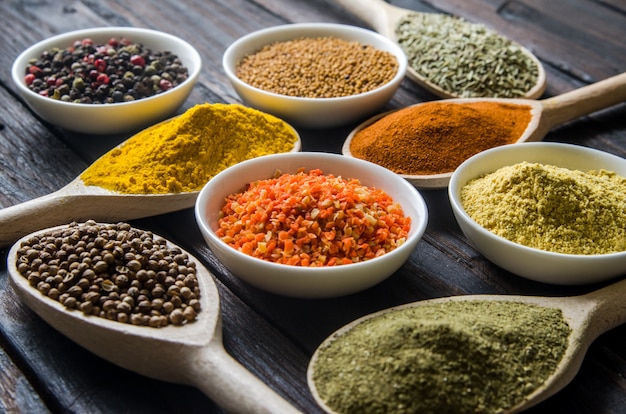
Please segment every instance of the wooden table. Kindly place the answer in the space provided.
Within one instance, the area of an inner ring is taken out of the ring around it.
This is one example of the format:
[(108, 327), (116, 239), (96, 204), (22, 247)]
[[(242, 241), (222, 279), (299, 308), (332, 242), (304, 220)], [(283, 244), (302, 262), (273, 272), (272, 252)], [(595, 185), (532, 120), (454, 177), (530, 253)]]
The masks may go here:
[[(89, 163), (126, 137), (82, 136), (61, 131), (39, 120), (17, 96), (10, 75), (11, 63), (24, 48), (50, 35), (93, 26), (140, 26), (170, 32), (193, 43), (202, 55), (204, 67), (198, 83), (182, 110), (203, 102), (239, 102), (221, 67), (221, 54), (233, 40), (250, 32), (278, 24), (314, 21), (366, 25), (331, 1), (286, 0), (179, 0), (76, 2), (29, 2), (6, 0), (0, 3), (0, 207), (5, 207), (55, 191), (79, 174)], [(320, 412), (306, 387), (305, 370), (313, 350), (332, 331), (357, 317), (392, 305), (441, 296), (483, 293), (547, 295), (559, 296), (588, 292), (598, 286), (560, 287), (531, 282), (508, 273), (485, 260), (459, 232), (444, 190), (422, 191), (431, 213), (427, 232), (408, 262), (388, 280), (364, 292), (331, 300), (298, 300), (265, 293), (240, 282), (219, 263), (201, 239), (191, 209), (130, 222), (135, 226), (157, 232), (193, 252), (216, 276), (223, 310), (225, 347), (238, 361), (304, 412)], [(119, 368), (91, 354), (52, 329), (20, 302), (7, 282), (6, 249), (1, 251), (0, 285), (0, 412), (35, 413), (43, 412), (120, 413), (221, 412), (220, 408), (194, 388), (151, 380)], [(626, 71), (626, 3), (622, 0), (429, 0), (397, 0), (393, 4), (420, 11), (441, 11), (487, 24), (531, 49), (546, 66), (548, 81), (546, 98)], [(592, 345), (575, 380), (559, 394), (529, 411), (536, 413), (625, 413), (626, 405), (626, 325), (604, 334)], [(551, 132), (545, 139), (594, 147), (626, 158), (626, 105), (620, 105), (575, 121)], [(341, 128), (320, 131), (300, 130), (305, 151), (338, 152), (352, 125)], [(406, 79), (387, 109), (437, 99)]]

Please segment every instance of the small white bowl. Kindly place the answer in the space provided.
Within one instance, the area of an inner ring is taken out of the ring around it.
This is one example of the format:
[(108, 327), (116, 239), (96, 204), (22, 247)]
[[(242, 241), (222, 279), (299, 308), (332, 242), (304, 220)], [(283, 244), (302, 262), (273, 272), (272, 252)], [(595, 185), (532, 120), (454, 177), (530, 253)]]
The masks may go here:
[[(363, 119), (380, 109), (393, 97), (405, 76), (408, 65), (406, 55), (396, 43), (372, 31), (354, 26), (328, 23), (303, 23), (277, 26), (264, 29), (251, 33), (237, 40), (228, 47), (223, 56), (223, 68), (233, 87), (242, 100), (248, 105), (272, 114), (287, 121), (295, 126), (315, 129), (335, 127)], [(393, 79), (386, 84), (374, 90), (350, 96), (331, 98), (311, 98), (287, 96), (266, 91), (252, 86), (244, 82), (236, 76), (236, 66), (245, 56), (256, 52), (263, 47), (272, 43), (296, 39), (302, 37), (321, 37), (328, 36), (362, 43), (393, 54), (398, 62), (398, 70)]]
[[(406, 261), (425, 231), (428, 217), (426, 204), (417, 190), (405, 180), (389, 170), (372, 163), (335, 154), (307, 152), (269, 155), (242, 162), (221, 172), (211, 179), (201, 191), (196, 201), (195, 214), (199, 228), (209, 247), (222, 263), (234, 274), (254, 286), (273, 293), (294, 297), (309, 298), (325, 298), (351, 294), (373, 286), (391, 275)], [(270, 178), (278, 170), (284, 173), (295, 173), (301, 168), (308, 170), (318, 168), (325, 174), (359, 179), (361, 184), (382, 189), (403, 207), (404, 214), (412, 218), (411, 229), (405, 243), (384, 255), (367, 261), (339, 266), (305, 267), (274, 263), (250, 256), (235, 249), (215, 235), (220, 212), (227, 196), (240, 191), (253, 181)]]
[[(61, 128), (80, 133), (101, 135), (134, 132), (172, 116), (188, 97), (199, 75), (201, 67), (201, 58), (195, 48), (185, 41), (170, 34), (142, 28), (124, 27), (102, 27), (74, 31), (54, 36), (30, 46), (16, 58), (12, 67), (12, 77), (19, 93), (35, 113), (46, 121)], [(111, 38), (124, 37), (135, 43), (140, 43), (154, 51), (168, 51), (178, 56), (183, 64), (188, 70), (188, 78), (182, 83), (160, 94), (130, 102), (107, 104), (85, 104), (66, 102), (39, 95), (28, 88), (24, 81), (25, 70), (30, 59), (39, 58), (42, 53), (56, 47), (64, 49), (72, 45), (74, 41), (90, 38), (97, 44), (104, 44)]]
[(473, 156), (460, 165), (453, 174), (448, 189), (451, 205), (457, 221), (463, 233), (474, 244), (478, 251), (495, 264), (517, 275), (536, 281), (558, 285), (581, 285), (604, 281), (617, 276), (626, 274), (626, 252), (622, 252), (598, 255), (580, 255), (557, 253), (528, 247), (508, 240), (495, 234), (476, 223), (464, 210), (460, 198), (461, 190), (470, 180), (504, 167), (525, 161), (533, 163), (547, 164), (565, 168), (584, 171), (604, 169), (626, 177), (626, 159), (601, 151), (576, 145), (557, 143), (535, 142), (531, 143), (512, 144), (490, 149)]

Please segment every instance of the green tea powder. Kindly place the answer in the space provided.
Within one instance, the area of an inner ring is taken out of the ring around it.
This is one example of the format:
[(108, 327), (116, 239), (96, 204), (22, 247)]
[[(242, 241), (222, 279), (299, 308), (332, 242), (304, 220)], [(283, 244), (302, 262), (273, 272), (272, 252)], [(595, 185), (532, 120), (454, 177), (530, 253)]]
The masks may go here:
[(567, 347), (570, 329), (560, 310), (517, 302), (479, 301), (455, 301), (427, 304), (393, 311), (365, 320), (320, 349), (314, 365), (314, 383), (319, 395), (331, 409), (338, 413), (435, 413), (439, 414), (486, 413), (498, 413), (516, 405), (546, 381), (561, 360)]

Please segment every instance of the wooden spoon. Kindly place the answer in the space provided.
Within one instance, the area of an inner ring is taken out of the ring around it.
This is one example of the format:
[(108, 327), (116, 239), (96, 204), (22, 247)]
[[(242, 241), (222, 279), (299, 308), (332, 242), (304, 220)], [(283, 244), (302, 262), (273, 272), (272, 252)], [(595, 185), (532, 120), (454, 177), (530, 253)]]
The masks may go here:
[[(0, 247), (8, 245), (24, 235), (43, 228), (64, 224), (73, 221), (85, 221), (89, 219), (105, 222), (113, 222), (124, 221), (157, 215), (193, 207), (200, 191), (160, 194), (134, 194), (118, 193), (96, 186), (86, 186), (79, 175), (64, 187), (50, 194), (19, 204), (5, 208), (0, 210)], [(301, 150), (301, 141), (296, 132), (297, 139), (292, 151), (297, 152)], [(149, 128), (155, 128), (157, 124)]]
[[(415, 11), (394, 6), (382, 0), (335, 0), (344, 8), (371, 26), (375, 31), (397, 43), (398, 41), (395, 31), (399, 21), (408, 14), (424, 14)], [(407, 72), (407, 77), (430, 92), (442, 98), (458, 98), (460, 95), (452, 93), (443, 89), (429, 80), (428, 78), (420, 74), (409, 65)], [(546, 85), (546, 75), (542, 63), (527, 49), (518, 45), (525, 54), (534, 61), (538, 69), (538, 77), (536, 85), (527, 92), (522, 98), (531, 99), (539, 98), (544, 92)]]
[[(498, 98), (469, 98), (447, 99), (439, 102), (456, 103), (487, 102), (496, 102), (508, 104), (525, 105), (531, 107), (531, 120), (526, 129), (515, 143), (541, 141), (550, 130), (555, 127), (577, 118), (614, 105), (626, 100), (626, 72), (554, 97), (541, 100)], [(418, 188), (429, 189), (446, 188), (453, 173), (449, 173), (425, 175), (401, 175)], [(377, 115), (367, 120), (355, 128), (349, 135), (343, 145), (342, 153), (347, 156), (353, 156), (350, 150), (350, 143), (357, 132), (393, 111)], [(413, 106), (424, 105), (420, 103)]]
[(7, 261), (11, 284), (23, 302), (51, 326), (75, 342), (97, 355), (117, 365), (145, 376), (164, 381), (195, 386), (228, 412), (247, 413), (295, 413), (300, 412), (230, 356), (223, 347), (221, 317), (218, 291), (211, 274), (194, 256), (188, 255), (197, 265), (197, 274), (200, 290), (201, 309), (195, 322), (181, 326), (171, 325), (161, 328), (131, 325), (94, 316), (86, 316), (78, 310), (67, 310), (61, 303), (42, 294), (30, 284), (16, 269), (17, 251), (22, 240), (30, 236), (26, 236), (14, 244), (9, 252)]
[(510, 413), (520, 412), (543, 401), (556, 393), (566, 386), (576, 375), (590, 344), (601, 334), (626, 322), (626, 302), (623, 298), (626, 294), (626, 278), (618, 282), (588, 294), (570, 297), (541, 297), (509, 295), (477, 295), (457, 296), (421, 301), (391, 308), (368, 315), (354, 321), (341, 328), (327, 338), (314, 353), (309, 365), (307, 373), (308, 384), (316, 401), (329, 413), (333, 412), (324, 402), (319, 395), (313, 380), (314, 366), (320, 349), (344, 333), (365, 320), (386, 312), (409, 307), (416, 307), (433, 303), (439, 303), (451, 301), (470, 301), (477, 300), (522, 302), (547, 307), (561, 309), (565, 319), (572, 331), (569, 337), (566, 352), (555, 370), (543, 385), (530, 394), (522, 401), (508, 411)]
[(192, 207), (199, 192), (172, 193), (164, 194), (128, 194), (116, 193), (97, 186), (86, 186), (78, 176), (67, 185), (53, 193), (16, 205), (5, 208), (0, 210), (0, 247), (8, 245), (20, 237), (31, 232), (48, 227), (76, 221), (84, 221), (90, 219), (105, 222), (116, 222), (157, 215)]

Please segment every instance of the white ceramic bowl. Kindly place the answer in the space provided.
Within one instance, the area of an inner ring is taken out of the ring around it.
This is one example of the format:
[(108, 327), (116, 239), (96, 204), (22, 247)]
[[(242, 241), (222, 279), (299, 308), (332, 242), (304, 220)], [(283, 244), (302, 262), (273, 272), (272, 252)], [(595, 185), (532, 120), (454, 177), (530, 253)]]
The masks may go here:
[[(74, 31), (54, 36), (30, 46), (15, 59), (12, 69), (12, 77), (19, 93), (35, 113), (46, 121), (61, 128), (76, 132), (101, 135), (123, 133), (136, 131), (172, 116), (188, 97), (199, 75), (201, 67), (201, 57), (192, 45), (181, 39), (166, 33), (141, 28), (123, 27), (102, 27)], [(38, 58), (42, 53), (55, 47), (64, 49), (72, 45), (75, 40), (90, 38), (97, 44), (104, 44), (111, 38), (124, 37), (135, 43), (139, 43), (155, 51), (169, 51), (177, 55), (188, 70), (188, 80), (160, 94), (130, 102), (97, 105), (66, 102), (41, 96), (28, 88), (24, 81), (25, 70), (31, 58)]]
[[(242, 162), (221, 172), (209, 181), (201, 191), (196, 202), (195, 213), (197, 222), (204, 238), (215, 255), (232, 273), (254, 286), (273, 293), (294, 297), (311, 298), (334, 297), (354, 293), (377, 284), (392, 274), (406, 261), (425, 231), (428, 217), (426, 205), (422, 197), (412, 185), (391, 171), (372, 163), (335, 154), (306, 152), (269, 155)], [(228, 245), (215, 235), (219, 213), (227, 196), (242, 190), (250, 182), (271, 177), (277, 169), (285, 173), (295, 173), (300, 167), (306, 170), (320, 168), (324, 174), (332, 174), (346, 178), (357, 178), (364, 185), (382, 189), (403, 207), (404, 214), (412, 218), (411, 229), (405, 244), (379, 257), (363, 262), (345, 265), (320, 267), (304, 267), (273, 263), (240, 252)]]
[(512, 242), (489, 231), (478, 224), (464, 211), (460, 198), (460, 192), (467, 182), (484, 174), (493, 172), (500, 168), (526, 161), (552, 165), (584, 171), (605, 169), (626, 177), (626, 159), (604, 152), (576, 145), (558, 143), (537, 142), (531, 143), (514, 144), (493, 148), (473, 156), (460, 165), (453, 174), (448, 188), (451, 205), (458, 224), (465, 235), (485, 257), (497, 265), (517, 275), (536, 281), (559, 285), (580, 285), (603, 281), (626, 273), (626, 252), (597, 255), (579, 255), (556, 253), (533, 248)]
[[(237, 40), (228, 47), (223, 56), (223, 67), (234, 89), (244, 102), (248, 105), (272, 114), (287, 121), (296, 127), (315, 128), (328, 128), (348, 124), (365, 118), (380, 109), (392, 98), (405, 76), (407, 68), (407, 59), (401, 48), (394, 42), (372, 31), (354, 26), (328, 23), (303, 23), (277, 26), (264, 29), (251, 33)], [(302, 37), (317, 37), (320, 36), (330, 36), (352, 41), (357, 41), (391, 53), (398, 59), (398, 72), (390, 82), (374, 90), (351, 96), (332, 98), (310, 98), (286, 96), (266, 91), (252, 86), (239, 79), (236, 75), (236, 67), (243, 57), (254, 52), (271, 43), (290, 40)]]

